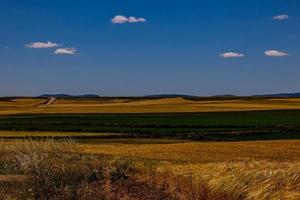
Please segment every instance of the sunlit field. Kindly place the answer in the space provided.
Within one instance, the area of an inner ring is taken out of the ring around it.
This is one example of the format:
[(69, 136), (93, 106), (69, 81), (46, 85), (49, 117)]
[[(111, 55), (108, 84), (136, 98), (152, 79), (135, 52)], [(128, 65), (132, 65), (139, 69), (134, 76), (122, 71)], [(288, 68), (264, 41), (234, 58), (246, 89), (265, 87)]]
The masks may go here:
[[(32, 199), (36, 198), (61, 199), (71, 199), (75, 198), (84, 199), (98, 198), (105, 199), (217, 199), (300, 199), (300, 141), (241, 142), (229, 143), (217, 143), (162, 140), (139, 140), (135, 139), (123, 140), (115, 139), (110, 140), (95, 141), (88, 144), (76, 143), (72, 141), (57, 142), (11, 141), (1, 141), (0, 148), (1, 153), (0, 160), (0, 185), (2, 189), (0, 195), (1, 199)], [(18, 186), (18, 190), (13, 189)]]
[(193, 99), (175, 98), (153, 99), (106, 98), (86, 99), (40, 99), (23, 98), (19, 99), (1, 99), (0, 107), (0, 199), (81, 199), (85, 200), (96, 199), (132, 199), (137, 200), (160, 199), (184, 200), (188, 199), (203, 200), (267, 200), (300, 199), (300, 99), (294, 98), (220, 98), (213, 99), (201, 98)]
[(11, 114), (34, 113), (150, 113), (183, 112), (200, 112), (223, 111), (248, 111), (259, 110), (300, 109), (300, 98), (207, 98), (162, 98), (154, 99), (132, 98), (113, 98), (79, 99), (57, 99), (51, 104), (46, 106), (43, 104), (49, 100), (45, 99), (33, 99), (21, 98), (15, 99), (13, 98), (0, 101), (0, 114)]

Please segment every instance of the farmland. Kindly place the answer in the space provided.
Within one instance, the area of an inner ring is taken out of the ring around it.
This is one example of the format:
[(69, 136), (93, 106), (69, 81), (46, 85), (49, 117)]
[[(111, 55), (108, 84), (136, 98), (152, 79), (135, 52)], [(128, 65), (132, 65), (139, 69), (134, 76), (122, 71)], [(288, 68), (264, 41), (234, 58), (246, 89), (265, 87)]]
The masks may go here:
[(181, 139), (208, 140), (246, 140), (269, 139), (299, 139), (300, 121), (300, 111), (296, 110), (281, 110), (277, 111), (260, 111), (216, 112), (186, 113), (161, 113), (139, 114), (43, 114), (26, 114), (20, 115), (0, 116), (0, 130), (11, 131), (41, 131), (64, 132), (81, 132), (81, 135), (77, 134), (77, 137), (83, 137), (88, 136), (85, 132), (93, 132), (93, 138), (102, 137), (102, 133), (118, 133), (128, 137), (166, 138)]
[(180, 97), (172, 98), (161, 98), (125, 97), (115, 98), (111, 97), (103, 98), (58, 98), (49, 105), (47, 105), (48, 99), (44, 98), (4, 98), (0, 102), (0, 115), (7, 114), (14, 114), (43, 113), (47, 114), (52, 113), (179, 113), (211, 112), (226, 111), (243, 111), (266, 110), (300, 109), (300, 98), (276, 98), (254, 97), (234, 97), (228, 98), (222, 97), (200, 98), (184, 98)]
[[(236, 199), (299, 199), (300, 195), (299, 187), (300, 159), (300, 146), (299, 141), (232, 142), (196, 142), (152, 139), (108, 139), (88, 143), (60, 142), (44, 142), (7, 140), (0, 143), (0, 172), (3, 176), (0, 176), (0, 198), (5, 199), (90, 199), (96, 198), (105, 199), (207, 199), (221, 199), (227, 200)], [(20, 189), (15, 190), (16, 186)]]
[(7, 98), (0, 100), (0, 199), (116, 199), (176, 199), (180, 200), (191, 199), (219, 200), (268, 199), (290, 199), (295, 200), (300, 198), (300, 98), (178, 98), (91, 98), (87, 99), (63, 98), (54, 99), (32, 98)]

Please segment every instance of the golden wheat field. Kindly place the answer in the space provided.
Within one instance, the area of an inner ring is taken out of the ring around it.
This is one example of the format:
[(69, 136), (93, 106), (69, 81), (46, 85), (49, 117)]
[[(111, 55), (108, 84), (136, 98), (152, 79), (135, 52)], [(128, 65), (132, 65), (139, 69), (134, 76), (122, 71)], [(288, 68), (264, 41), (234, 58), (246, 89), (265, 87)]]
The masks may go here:
[[(122, 133), (65, 132), (19, 131), (0, 131), (0, 199), (79, 199), (88, 200), (92, 199), (129, 200), (160, 200), (164, 199), (177, 200), (284, 200), (300, 200), (300, 140), (241, 141), (237, 142), (215, 142), (168, 139), (124, 138)], [(19, 98), (0, 101), (0, 115), (39, 113), (43, 114), (58, 113), (165, 113), (172, 112), (176, 113), (230, 111), (274, 110), (285, 109), (300, 109), (300, 98), (263, 98), (251, 99), (195, 100), (180, 98), (146, 99), (51, 99), (41, 99)], [(79, 138), (84, 135), (85, 139), (73, 140)], [(32, 137), (39, 140), (27, 140)], [(112, 136), (118, 138), (106, 138)]]
[(96, 154), (107, 155), (115, 157), (121, 157), (129, 159), (147, 159), (159, 161), (159, 166), (157, 170), (179, 175), (190, 176), (197, 182), (204, 182), (213, 190), (232, 193), (234, 198), (238, 198), (241, 194), (245, 194), (245, 199), (300, 199), (300, 141), (281, 141), (235, 142), (208, 142), (166, 141), (170, 143), (157, 142), (158, 144), (145, 140), (141, 141), (137, 140), (123, 140), (114, 142), (104, 141), (104, 143), (80, 145), (79, 149), (88, 154)]
[(265, 98), (247, 99), (197, 100), (193, 100), (180, 97), (176, 98), (146, 99), (120, 99), (116, 98), (110, 99), (74, 99), (76, 100), (68, 99), (55, 99), (51, 104), (47, 105), (48, 99), (39, 99), (21, 98), (4, 101), (0, 101), (0, 114), (13, 114), (36, 113), (145, 113), (178, 112), (202, 112), (225, 111), (241, 111), (264, 110), (293, 109), (300, 109), (300, 98)]
[[(130, 166), (139, 171), (139, 175), (134, 175), (139, 186), (145, 182), (157, 188), (163, 187), (172, 195), (164, 198), (158, 195), (161, 190), (157, 190), (155, 195), (151, 198), (141, 195), (136, 198), (129, 195), (132, 190), (126, 190), (126, 194), (111, 199), (231, 199), (287, 199), (296, 200), (300, 198), (300, 141), (284, 141), (230, 142), (198, 142), (167, 140), (155, 140), (137, 139), (119, 140), (105, 140), (95, 141), (87, 144), (77, 143), (73, 141), (63, 142), (5, 141), (0, 142), (1, 162), (10, 160), (14, 155), (17, 159), (11, 164), (16, 168), (20, 167), (29, 174), (39, 173), (32, 180), (42, 184), (60, 179), (68, 182), (64, 176), (71, 176), (65, 172), (61, 175), (61, 171), (70, 168), (70, 173), (86, 173), (87, 169), (83, 167), (86, 162), (93, 170), (98, 162), (96, 158), (99, 156), (108, 158), (108, 162), (104, 165), (112, 170), (117, 169), (117, 173), (121, 173), (119, 168), (115, 168), (112, 164), (119, 160), (130, 162)], [(126, 167), (125, 171), (129, 174), (133, 172)], [(205, 190), (196, 187), (205, 185)], [(39, 184), (36, 190), (41, 193)], [(10, 154), (10, 159), (4, 156)], [(66, 188), (61, 193), (66, 194)], [(29, 169), (35, 168), (34, 173)], [(103, 189), (100, 185), (97, 190)], [(11, 169), (6, 171), (16, 172)], [(92, 187), (87, 190), (93, 191)], [(110, 188), (109, 192), (115, 191)], [(54, 163), (50, 162), (53, 158)], [(21, 166), (17, 165), (20, 161)], [(138, 191), (143, 190), (139, 187)], [(129, 185), (125, 187), (134, 187)]]
[(300, 141), (296, 140), (284, 141), (260, 141), (238, 142), (200, 142), (169, 140), (166, 141), (162, 140), (157, 140), (157, 142), (153, 144), (152, 139), (145, 139), (141, 140), (137, 139), (120, 139), (118, 140), (103, 140), (92, 142), (88, 144), (83, 144), (79, 146), (82, 152), (94, 154), (102, 154), (116, 156), (151, 159), (164, 161), (177, 162), (197, 163), (220, 162), (232, 162), (258, 160), (283, 161), (300, 161)]
[(193, 142), (183, 141), (175, 143), (171, 141), (166, 144), (155, 144), (145, 141), (140, 142), (135, 140), (129, 141), (112, 142), (106, 141), (103, 143), (83, 145), (79, 147), (84, 152), (91, 154), (96, 154), (107, 155), (117, 157), (124, 157), (128, 159), (147, 159), (161, 161), (157, 170), (170, 173), (192, 177), (195, 182), (205, 182), (211, 190), (231, 193), (233, 199), (238, 199), (243, 194), (243, 199), (300, 199), (300, 141), (267, 141), (245, 142)]

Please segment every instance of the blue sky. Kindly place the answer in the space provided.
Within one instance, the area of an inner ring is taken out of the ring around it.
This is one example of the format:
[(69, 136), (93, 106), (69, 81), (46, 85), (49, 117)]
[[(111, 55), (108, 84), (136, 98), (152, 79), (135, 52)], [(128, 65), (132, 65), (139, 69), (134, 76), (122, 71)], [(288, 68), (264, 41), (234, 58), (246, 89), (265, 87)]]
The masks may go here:
[(37, 95), (45, 93), (59, 93), (82, 94), (92, 93), (106, 96), (133, 95), (144, 95), (166, 93), (179, 93), (205, 96), (210, 95), (231, 94), (244, 95), (285, 92), (300, 92), (300, 0), (245, 0), (241, 1), (217, 0), (63, 0), (3, 0), (0, 6), (0, 96), (21, 95)]

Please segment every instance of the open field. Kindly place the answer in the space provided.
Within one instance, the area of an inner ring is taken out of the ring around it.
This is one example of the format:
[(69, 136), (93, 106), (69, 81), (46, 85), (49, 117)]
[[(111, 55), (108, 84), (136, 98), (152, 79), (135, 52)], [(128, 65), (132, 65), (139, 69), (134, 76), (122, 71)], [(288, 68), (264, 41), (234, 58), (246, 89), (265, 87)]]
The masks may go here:
[(102, 98), (92, 99), (40, 99), (1, 99), (0, 104), (0, 199), (67, 199), (148, 200), (159, 200), (163, 199), (178, 200), (194, 199), (199, 200), (296, 200), (300, 198), (300, 98), (286, 98), (276, 99), (272, 98), (194, 99), (173, 98), (157, 99)]
[(289, 140), (283, 141), (262, 141), (240, 142), (209, 142), (175, 141), (169, 140), (163, 143), (164, 140), (157, 140), (153, 139), (147, 140), (131, 139), (113, 140), (106, 140), (93, 143), (83, 144), (80, 145), (81, 151), (86, 153), (137, 158), (150, 159), (164, 161), (169, 161), (173, 163), (195, 163), (228, 162), (246, 161), (257, 160), (279, 161), (283, 162), (288, 161), (300, 161), (300, 140), (290, 141)]
[(115, 139), (86, 144), (70, 142), (65, 143), (22, 141), (0, 141), (0, 188), (0, 198), (5, 199), (132, 199), (178, 199), (182, 200), (191, 199), (223, 200), (246, 199), (288, 199), (297, 200), (300, 196), (300, 141), (237, 142), (200, 142), (149, 140), (150, 141), (133, 139), (125, 140)]
[[(87, 137), (96, 139), (103, 137), (103, 133), (116, 133), (123, 134), (123, 137), (134, 137), (186, 139), (201, 140), (248, 140), (271, 139), (300, 139), (300, 110), (277, 110), (275, 111), (249, 111), (227, 112), (211, 112), (189, 113), (171, 113), (123, 114), (38, 114), (4, 115), (0, 116), (0, 130), (9, 131), (31, 131), (70, 132), (78, 132), (74, 135), (69, 136), (80, 138)], [(2, 133), (0, 137), (4, 137), (7, 134), (11, 136), (21, 137), (18, 132), (14, 133)], [(94, 134), (85, 134), (91, 132)], [(57, 136), (56, 132), (53, 137)], [(36, 132), (34, 136), (38, 136)], [(51, 132), (50, 134), (45, 136), (51, 136)]]
[(0, 100), (0, 114), (48, 113), (155, 113), (190, 112), (237, 111), (269, 110), (292, 109), (300, 109), (300, 98), (268, 98), (258, 97), (256, 98), (243, 98), (156, 98), (152, 99), (146, 98), (105, 98), (75, 99), (70, 98), (68, 99), (60, 99), (52, 100), (51, 105), (46, 103), (50, 100), (41, 98), (34, 99), (30, 98), (4, 99)]

